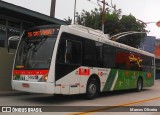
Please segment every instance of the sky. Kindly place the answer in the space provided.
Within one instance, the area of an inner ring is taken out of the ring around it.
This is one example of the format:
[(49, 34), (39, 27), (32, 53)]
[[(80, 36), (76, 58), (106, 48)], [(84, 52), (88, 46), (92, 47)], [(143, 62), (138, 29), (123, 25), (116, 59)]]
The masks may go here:
[[(160, 0), (113, 0), (113, 4), (117, 4), (116, 5), (118, 9), (122, 9), (122, 15), (127, 15), (131, 14), (137, 18), (138, 19), (143, 21), (144, 22), (156, 22), (160, 20), (160, 12), (159, 14), (160, 8)], [(49, 15), (50, 13), (51, 0), (3, 0), (3, 1), (15, 4), (16, 5), (24, 7), (44, 14)], [(56, 7), (55, 18), (61, 19), (63, 20), (68, 18), (68, 16), (72, 18), (73, 20), (74, 12), (74, 1), (76, 0), (57, 0), (56, 3)], [(77, 0), (77, 5), (76, 11), (81, 12), (83, 9), (87, 11), (90, 11), (96, 7), (97, 8), (101, 7), (97, 5), (97, 0), (89, 0), (92, 2), (90, 2), (87, 0)], [(155, 23), (149, 23), (151, 24), (147, 24), (147, 30), (150, 31), (149, 36), (156, 36), (156, 38), (160, 38), (160, 27), (158, 28)], [(107, 1), (110, 5), (111, 0), (106, 0), (106, 3)]]

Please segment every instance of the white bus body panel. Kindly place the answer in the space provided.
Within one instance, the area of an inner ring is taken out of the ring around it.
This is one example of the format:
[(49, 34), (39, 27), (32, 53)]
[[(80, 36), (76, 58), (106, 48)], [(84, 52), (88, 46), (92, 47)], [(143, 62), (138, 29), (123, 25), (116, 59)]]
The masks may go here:
[[(28, 92), (39, 93), (53, 94), (54, 92), (54, 84), (52, 83), (38, 82), (33, 82), (21, 81), (13, 80), (12, 83), (12, 88), (15, 90)], [(28, 84), (28, 87), (23, 87), (23, 84)]]
[[(86, 88), (89, 77), (93, 75), (97, 75), (99, 77), (100, 81), (100, 91), (102, 91), (105, 85), (105, 81), (106, 81), (109, 75), (110, 71), (110, 69), (104, 68), (96, 68), (84, 67), (82, 66), (72, 72), (63, 77), (57, 81), (56, 82), (57, 87), (56, 85), (55, 89), (55, 94), (68, 94), (66, 95), (75, 94), (81, 94), (86, 93)], [(91, 74), (88, 75), (77, 75), (78, 72), (79, 74), (80, 69), (86, 69), (90, 71), (89, 73)]]

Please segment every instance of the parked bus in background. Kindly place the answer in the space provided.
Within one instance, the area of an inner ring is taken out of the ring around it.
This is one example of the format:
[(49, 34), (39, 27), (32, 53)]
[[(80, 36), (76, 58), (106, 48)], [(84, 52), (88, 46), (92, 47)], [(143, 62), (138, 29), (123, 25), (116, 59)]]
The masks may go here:
[(119, 90), (130, 89), (136, 89), (137, 91), (141, 91), (143, 87), (149, 87), (154, 84), (155, 68), (155, 58), (153, 54), (119, 43), (110, 40), (103, 32), (78, 25), (57, 26), (53, 25), (46, 26), (41, 26), (29, 29), (25, 31), (20, 40), (17, 51), (15, 57), (13, 69), (12, 84), (12, 88), (15, 90), (38, 93), (71, 95), (74, 94), (84, 94), (88, 99), (92, 99), (96, 97), (99, 92)]

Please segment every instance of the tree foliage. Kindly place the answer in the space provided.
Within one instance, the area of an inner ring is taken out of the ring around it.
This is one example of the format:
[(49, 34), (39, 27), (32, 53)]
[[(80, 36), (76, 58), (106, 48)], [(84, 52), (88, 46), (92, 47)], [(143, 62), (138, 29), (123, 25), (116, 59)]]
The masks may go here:
[[(112, 13), (110, 9), (106, 9), (104, 28), (104, 33), (106, 34), (110, 34), (110, 36), (123, 32), (132, 31), (137, 31), (139, 32), (146, 31), (145, 28), (145, 24), (141, 22), (136, 20), (136, 18), (132, 15), (125, 15), (121, 16), (121, 9), (118, 9), (118, 11), (115, 4), (114, 6), (114, 11), (113, 9)], [(90, 12), (84, 10), (83, 9), (81, 13), (76, 13), (76, 23), (88, 27), (95, 29), (97, 29), (101, 30), (102, 26), (102, 8), (98, 9), (96, 7), (95, 9), (90, 11)], [(140, 44), (144, 39), (146, 35), (147, 34), (132, 34), (134, 35), (129, 35), (119, 39), (116, 41), (118, 42), (129, 45), (133, 47), (137, 47), (141, 45)]]
[(68, 19), (64, 19), (64, 21), (65, 21), (69, 24), (73, 23), (72, 22), (72, 20), (69, 16)]
[[(121, 32), (130, 31), (135, 31), (142, 32), (146, 31), (145, 28), (145, 24), (140, 22), (136, 20), (136, 18), (130, 14), (131, 15), (126, 16), (122, 16), (122, 18), (120, 20), (120, 26)], [(123, 39), (119, 39), (118, 42), (122, 43), (135, 47), (139, 47), (141, 43), (142, 42), (144, 41), (146, 34), (132, 34), (134, 35), (129, 35), (124, 37)]]

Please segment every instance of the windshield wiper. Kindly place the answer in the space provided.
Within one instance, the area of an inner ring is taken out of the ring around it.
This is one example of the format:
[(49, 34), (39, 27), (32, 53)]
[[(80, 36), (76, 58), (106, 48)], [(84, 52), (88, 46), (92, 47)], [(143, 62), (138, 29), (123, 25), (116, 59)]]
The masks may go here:
[(24, 61), (23, 59), (23, 63), (26, 67), (26, 61), (28, 56), (30, 52), (30, 49), (33, 45), (33, 43), (28, 43), (24, 50), (25, 50)]
[[(24, 61), (23, 59), (23, 63), (26, 67), (26, 63), (31, 54), (31, 53), (36, 52), (37, 52), (39, 48), (43, 45), (46, 40), (48, 36), (40, 36), (42, 37), (40, 41), (36, 42), (29, 42), (27, 43), (27, 41), (24, 41), (28, 44), (26, 46), (24, 50), (25, 50)], [(38, 45), (37, 46), (37, 44), (38, 44)]]

